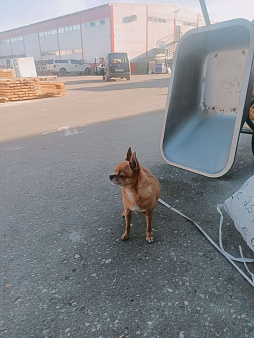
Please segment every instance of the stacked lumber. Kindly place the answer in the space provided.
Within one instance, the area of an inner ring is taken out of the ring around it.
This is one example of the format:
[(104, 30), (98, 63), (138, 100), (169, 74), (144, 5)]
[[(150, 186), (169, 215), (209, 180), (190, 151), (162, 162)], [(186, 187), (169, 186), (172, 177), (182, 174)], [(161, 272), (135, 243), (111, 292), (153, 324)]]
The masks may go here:
[(11, 79), (16, 77), (15, 75), (15, 71), (12, 69), (0, 69), (0, 78), (6, 78)]
[(41, 81), (37, 78), (16, 78), (14, 79), (0, 78), (0, 103), (5, 103), (11, 101), (29, 100), (33, 99), (49, 97), (58, 97), (66, 95), (66, 90), (63, 82), (50, 81)]
[(55, 80), (57, 77), (57, 75), (48, 75), (44, 76), (38, 76), (39, 80), (42, 81), (46, 81)]
[(45, 97), (60, 97), (65, 95), (66, 93), (66, 91), (64, 83), (60, 82), (52, 81), (40, 81), (40, 91), (42, 96)]
[(5, 100), (5, 102), (12, 101), (16, 101), (33, 99), (37, 98), (40, 94), (39, 87), (39, 80), (36, 78), (27, 79), (23, 78), (7, 79), (0, 78), (0, 97), (2, 98), (1, 102)]
[(0, 103), (5, 103), (9, 102), (9, 99), (6, 97), (4, 97), (0, 96)]

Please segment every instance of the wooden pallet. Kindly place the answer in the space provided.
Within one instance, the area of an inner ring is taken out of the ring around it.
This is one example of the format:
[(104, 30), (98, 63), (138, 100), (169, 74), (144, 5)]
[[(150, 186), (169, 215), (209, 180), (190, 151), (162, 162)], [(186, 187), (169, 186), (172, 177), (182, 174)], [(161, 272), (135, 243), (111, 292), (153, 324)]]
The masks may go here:
[(12, 69), (0, 69), (0, 78), (6, 78), (11, 79), (16, 77), (15, 75), (15, 71)]
[(1, 97), (0, 103), (11, 101), (29, 100), (47, 97), (60, 97), (66, 95), (66, 90), (64, 84), (65, 83), (53, 81), (41, 81), (37, 78), (26, 78), (4, 79), (0, 78), (0, 99)]

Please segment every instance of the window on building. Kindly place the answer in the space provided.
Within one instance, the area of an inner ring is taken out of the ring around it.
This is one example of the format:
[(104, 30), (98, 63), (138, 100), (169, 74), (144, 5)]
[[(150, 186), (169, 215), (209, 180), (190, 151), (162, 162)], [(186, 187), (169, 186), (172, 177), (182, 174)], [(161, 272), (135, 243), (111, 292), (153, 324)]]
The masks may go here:
[(0, 40), (0, 44), (10, 43), (10, 39), (6, 39), (4, 40)]
[(58, 33), (60, 34), (66, 32), (77, 30), (80, 30), (80, 25), (74, 25), (72, 26), (67, 26), (58, 28)]
[(100, 20), (100, 25), (104, 25), (105, 24), (105, 20)]
[(56, 55), (57, 53), (57, 51), (53, 50), (55, 51), (44, 51), (40, 54), (42, 54), (42, 56), (52, 55)]
[(123, 24), (124, 23), (129, 23), (135, 21), (137, 21), (137, 15), (133, 15), (125, 17), (122, 19)]
[(61, 50), (60, 53), (62, 55), (67, 55), (76, 54), (80, 54), (82, 53), (82, 49), (72, 49), (70, 50)]
[(171, 21), (162, 18), (154, 17), (148, 17), (148, 21), (155, 22), (163, 23), (167, 23), (168, 21), (168, 23)]
[(24, 54), (20, 54), (18, 55), (6, 55), (0, 56), (0, 59), (6, 59), (21, 58), (26, 57), (26, 55)]
[(57, 34), (57, 30), (50, 30), (48, 31), (40, 32), (39, 35), (41, 37), (53, 35)]
[(23, 37), (14, 37), (16, 38), (11, 38), (10, 41), (12, 42), (23, 41)]
[(90, 27), (92, 27), (96, 26), (96, 24), (93, 20), (93, 22), (90, 22)]

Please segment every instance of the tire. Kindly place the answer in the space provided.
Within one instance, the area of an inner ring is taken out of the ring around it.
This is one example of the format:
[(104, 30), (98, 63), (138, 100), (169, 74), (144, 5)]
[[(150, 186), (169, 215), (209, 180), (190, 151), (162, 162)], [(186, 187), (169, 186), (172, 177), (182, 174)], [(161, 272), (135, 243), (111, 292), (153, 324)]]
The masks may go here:
[(127, 81), (131, 80), (130, 79), (130, 76), (126, 77)]
[(85, 74), (89, 75), (91, 71), (91, 69), (87, 67), (85, 70)]
[(103, 74), (103, 80), (105, 80), (105, 76)]
[(66, 72), (67, 73), (65, 68), (61, 68), (58, 73), (58, 75), (59, 77), (66, 76)]

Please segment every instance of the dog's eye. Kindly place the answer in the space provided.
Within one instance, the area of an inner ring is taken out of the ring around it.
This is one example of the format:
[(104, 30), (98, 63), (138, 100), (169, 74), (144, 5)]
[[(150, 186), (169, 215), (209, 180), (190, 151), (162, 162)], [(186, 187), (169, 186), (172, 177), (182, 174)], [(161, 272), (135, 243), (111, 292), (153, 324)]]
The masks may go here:
[(124, 178), (124, 175), (120, 174), (119, 175), (120, 178)]

